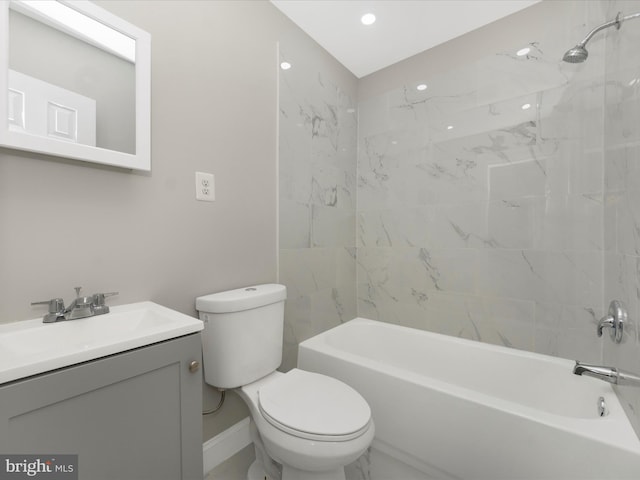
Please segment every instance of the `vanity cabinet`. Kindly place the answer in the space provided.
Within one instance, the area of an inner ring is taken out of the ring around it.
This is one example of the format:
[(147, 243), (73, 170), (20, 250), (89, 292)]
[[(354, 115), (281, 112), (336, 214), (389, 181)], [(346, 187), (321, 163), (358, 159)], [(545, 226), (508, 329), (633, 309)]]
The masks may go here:
[(191, 361), (201, 362), (201, 342), (199, 333), (177, 338), (0, 385), (0, 453), (45, 455), (78, 454), (78, 478), (85, 480), (201, 480), (203, 476), (201, 415), (202, 409), (202, 375), (200, 369), (190, 368)]

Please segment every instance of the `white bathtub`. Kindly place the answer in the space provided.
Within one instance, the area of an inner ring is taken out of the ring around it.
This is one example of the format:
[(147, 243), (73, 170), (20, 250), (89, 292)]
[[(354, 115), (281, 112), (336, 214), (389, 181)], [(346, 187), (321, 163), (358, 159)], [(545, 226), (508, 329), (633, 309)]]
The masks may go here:
[[(299, 344), (299, 368), (333, 376), (356, 388), (371, 405), (376, 426), (376, 437), (371, 448), (421, 472), (415, 478), (489, 479), (640, 479), (640, 444), (611, 386), (605, 382), (572, 374), (573, 361), (501, 347), (365, 319), (357, 318)], [(603, 418), (598, 415), (598, 397), (604, 397), (609, 412)]]

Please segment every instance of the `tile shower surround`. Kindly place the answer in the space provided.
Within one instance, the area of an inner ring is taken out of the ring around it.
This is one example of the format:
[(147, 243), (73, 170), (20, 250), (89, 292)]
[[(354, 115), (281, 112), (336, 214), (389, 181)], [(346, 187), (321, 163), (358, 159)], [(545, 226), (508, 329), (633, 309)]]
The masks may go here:
[(357, 113), (355, 101), (355, 80), (352, 86), (338, 86), (337, 79), (318, 71), (320, 53), (307, 43), (292, 41), (280, 43), (280, 60), (288, 60), (294, 65), (291, 70), (281, 71), (279, 82), (279, 188), (280, 227), (279, 281), (287, 286), (287, 300), (285, 308), (284, 356), (283, 367), (288, 370), (296, 365), (298, 343), (303, 340), (356, 316), (356, 177)]
[[(636, 321), (640, 304), (640, 162), (640, 55), (631, 49), (640, 43), (640, 21), (606, 32), (589, 43), (589, 61), (578, 66), (559, 62), (563, 52), (584, 37), (588, 29), (622, 12), (640, 11), (639, 2), (571, 2), (565, 30), (545, 31), (529, 41), (530, 53), (520, 57), (514, 53), (525, 45), (511, 45), (448, 72), (400, 85), (359, 102), (355, 119), (354, 91), (348, 93), (313, 62), (313, 52), (284, 43), (280, 55), (295, 65), (297, 70), (280, 73), (280, 280), (289, 287), (285, 339), (285, 368), (294, 367), (296, 343), (341, 322), (359, 316), (552, 355), (614, 365), (640, 373), (640, 357)], [(631, 321), (621, 347), (595, 336), (595, 326), (613, 297), (628, 304)], [(639, 432), (640, 394), (622, 389), (623, 403)], [(428, 83), (428, 90), (417, 91), (417, 83)]]

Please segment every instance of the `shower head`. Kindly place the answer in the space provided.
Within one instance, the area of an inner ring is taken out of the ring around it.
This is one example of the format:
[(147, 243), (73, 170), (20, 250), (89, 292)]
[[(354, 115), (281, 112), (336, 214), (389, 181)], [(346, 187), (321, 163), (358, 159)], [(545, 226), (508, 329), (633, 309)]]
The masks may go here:
[(585, 61), (588, 56), (588, 52), (583, 44), (579, 44), (566, 52), (563, 57), (563, 61), (570, 63), (581, 63)]
[(579, 43), (574, 47), (566, 52), (563, 57), (563, 61), (570, 63), (582, 63), (587, 59), (588, 53), (585, 47), (588, 41), (598, 32), (609, 27), (614, 26), (618, 29), (620, 29), (622, 22), (634, 18), (640, 17), (640, 12), (626, 16), (621, 17), (621, 13), (618, 13), (615, 19), (607, 22), (595, 28)]

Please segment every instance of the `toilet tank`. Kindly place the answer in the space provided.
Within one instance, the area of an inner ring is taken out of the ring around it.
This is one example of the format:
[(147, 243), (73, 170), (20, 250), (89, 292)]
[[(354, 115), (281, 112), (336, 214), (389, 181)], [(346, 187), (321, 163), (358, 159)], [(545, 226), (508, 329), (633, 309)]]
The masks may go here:
[(205, 383), (220, 388), (234, 388), (249, 384), (275, 371), (282, 362), (283, 327), (284, 321), (284, 304), (286, 297), (286, 286), (277, 284), (264, 284), (202, 296), (196, 299), (196, 308), (204, 325), (202, 333), (204, 372)]

